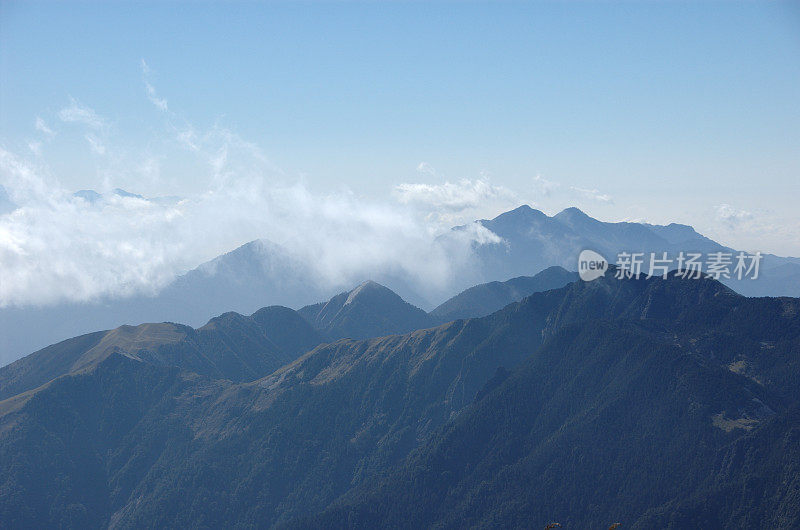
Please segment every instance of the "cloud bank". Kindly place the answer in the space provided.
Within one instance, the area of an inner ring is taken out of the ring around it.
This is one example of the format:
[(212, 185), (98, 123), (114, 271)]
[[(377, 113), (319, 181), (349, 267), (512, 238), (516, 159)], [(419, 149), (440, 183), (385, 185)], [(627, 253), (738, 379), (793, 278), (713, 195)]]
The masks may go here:
[[(229, 132), (218, 130), (187, 136), (187, 148), (194, 149), (207, 164), (214, 177), (205, 191), (180, 198), (148, 198), (116, 192), (74, 194), (61, 186), (45, 167), (0, 148), (0, 179), (16, 209), (0, 216), (0, 306), (45, 305), (68, 301), (88, 301), (104, 298), (156, 293), (184, 271), (250, 240), (265, 238), (282, 245), (292, 256), (309, 264), (319, 285), (348, 285), (380, 273), (409, 278), (421, 287), (444, 288), (453, 276), (459, 253), (433, 243), (442, 226), (419, 216), (405, 204), (370, 202), (350, 192), (317, 195), (301, 183), (276, 184), (278, 179), (252, 160), (264, 158), (253, 147)], [(440, 199), (455, 208), (472, 203), (448, 186)], [(466, 256), (470, 241), (493, 237), (478, 228), (464, 233), (460, 255)], [(465, 188), (479, 195), (488, 193), (484, 184), (474, 182)], [(239, 171), (244, 166), (261, 170)]]

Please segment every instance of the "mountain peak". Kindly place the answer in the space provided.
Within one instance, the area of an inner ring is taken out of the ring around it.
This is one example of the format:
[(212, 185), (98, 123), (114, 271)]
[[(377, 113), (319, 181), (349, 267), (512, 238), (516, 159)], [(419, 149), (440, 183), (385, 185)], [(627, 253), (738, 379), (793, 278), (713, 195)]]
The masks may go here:
[(554, 216), (554, 218), (563, 221), (571, 222), (582, 221), (586, 221), (588, 220), (595, 221), (595, 219), (576, 207), (570, 207), (563, 210)]
[(102, 198), (102, 195), (94, 190), (88, 189), (83, 189), (85, 190), (80, 190), (73, 193), (73, 196), (83, 199), (88, 202), (92, 203)]
[(367, 295), (377, 295), (381, 294), (385, 297), (386, 296), (401, 298), (394, 291), (372, 280), (367, 280), (349, 292), (344, 305), (348, 305), (354, 302), (360, 297)]
[(527, 225), (548, 220), (548, 216), (539, 210), (533, 208), (526, 204), (524, 204), (512, 210), (503, 213), (488, 221), (485, 220), (481, 222), (488, 227), (499, 227)]
[(526, 204), (524, 204), (514, 209), (503, 213), (494, 218), (496, 219), (508, 217), (513, 218), (538, 217), (546, 215), (539, 210), (533, 208)]
[(348, 337), (355, 338), (366, 338), (406, 332), (431, 326), (434, 322), (424, 311), (408, 303), (392, 290), (369, 279), (348, 292), (339, 293), (328, 301), (301, 308), (298, 312), (317, 329), (333, 339)]
[(119, 188), (115, 188), (113, 191), (114, 194), (121, 197), (128, 198), (144, 199), (145, 198), (141, 195), (129, 192), (123, 189)]

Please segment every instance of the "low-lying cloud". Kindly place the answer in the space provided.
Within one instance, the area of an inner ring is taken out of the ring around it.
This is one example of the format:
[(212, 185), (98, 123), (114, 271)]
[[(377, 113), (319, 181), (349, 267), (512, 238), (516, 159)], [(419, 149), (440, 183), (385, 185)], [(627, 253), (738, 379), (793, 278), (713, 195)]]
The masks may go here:
[[(508, 190), (481, 180), (439, 184), (402, 184), (394, 200), (370, 201), (349, 191), (320, 195), (274, 166), (258, 146), (219, 125), (200, 130), (170, 111), (151, 83), (152, 72), (144, 60), (140, 61), (146, 96), (157, 108), (166, 128), (151, 144), (163, 146), (162, 152), (145, 152), (134, 157), (129, 149), (116, 147), (113, 123), (73, 97), (56, 115), (59, 127), (51, 127), (41, 115), (34, 122), (40, 137), (26, 148), (35, 155), (31, 159), (0, 146), (0, 184), (7, 191), (0, 223), (0, 306), (48, 305), (67, 301), (85, 301), (158, 292), (182, 273), (254, 239), (267, 239), (282, 246), (289, 255), (305, 263), (319, 286), (343, 286), (383, 275), (410, 281), (421, 289), (446, 288), (474, 241), (493, 241), (494, 235), (476, 224), (449, 239), (446, 250), (435, 238), (450, 226), (451, 217), (428, 216), (431, 209), (457, 215), (477, 208), (487, 212), (485, 200), (506, 208), (517, 198)], [(67, 135), (83, 136), (95, 158), (103, 183), (96, 189), (77, 193), (63, 185), (41, 156), (44, 144)], [(166, 189), (161, 164), (165, 156), (177, 156), (197, 169), (197, 186), (171, 196), (148, 198), (113, 190), (135, 181), (155, 189)], [(420, 172), (431, 178), (436, 172), (424, 164)]]
[[(301, 183), (277, 184), (274, 174), (242, 174), (236, 171), (250, 144), (238, 145), (233, 134), (216, 131), (187, 140), (206, 160), (214, 177), (206, 190), (183, 197), (148, 199), (105, 190), (99, 198), (65, 189), (43, 166), (5, 150), (0, 150), (0, 178), (16, 208), (0, 216), (0, 305), (38, 305), (155, 293), (181, 273), (253, 239), (266, 238), (283, 246), (294, 258), (307, 262), (320, 285), (346, 285), (383, 273), (414, 279), (422, 287), (443, 287), (452, 279), (459, 254), (434, 243), (443, 226), (416, 215), (408, 205), (367, 201), (353, 193), (317, 194)], [(493, 235), (480, 227), (463, 232), (461, 255), (466, 256), (471, 240), (491, 240)], [(471, 187), (478, 194), (486, 192), (482, 183)]]

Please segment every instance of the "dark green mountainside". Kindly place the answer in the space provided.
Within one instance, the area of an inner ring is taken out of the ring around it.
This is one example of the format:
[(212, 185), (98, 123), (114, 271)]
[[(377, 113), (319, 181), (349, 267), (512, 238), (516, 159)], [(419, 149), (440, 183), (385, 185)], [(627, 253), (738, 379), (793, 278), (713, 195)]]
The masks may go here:
[(542, 348), (518, 370), (510, 374), (502, 371), (476, 402), (439, 431), (382, 480), (376, 480), (351, 492), (323, 516), (295, 521), (295, 527), (335, 527), (342, 519), (357, 527), (393, 526), (400, 520), (402, 527), (503, 527), (526, 528), (554, 520), (569, 528), (606, 527), (617, 520), (635, 528), (721, 528), (725, 527), (794, 528), (800, 523), (796, 471), (800, 463), (800, 426), (797, 408), (782, 406), (781, 398), (729, 370), (707, 363), (634, 323), (593, 322), (565, 327), (547, 340)]
[[(242, 383), (214, 380), (214, 374), (197, 375), (150, 356), (114, 350), (28, 394), (0, 401), (0, 464), (6, 471), (0, 481), (0, 520), (8, 527), (226, 527), (237, 526), (350, 527), (489, 526), (540, 527), (553, 520), (573, 528), (602, 527), (616, 521), (636, 527), (796, 527), (800, 516), (796, 474), (800, 461), (797, 406), (800, 401), (800, 300), (788, 298), (745, 299), (713, 280), (656, 279), (616, 280), (610, 274), (598, 280), (534, 294), (491, 315), (400, 335), (323, 344), (264, 378)], [(84, 337), (84, 348), (103, 337)]]

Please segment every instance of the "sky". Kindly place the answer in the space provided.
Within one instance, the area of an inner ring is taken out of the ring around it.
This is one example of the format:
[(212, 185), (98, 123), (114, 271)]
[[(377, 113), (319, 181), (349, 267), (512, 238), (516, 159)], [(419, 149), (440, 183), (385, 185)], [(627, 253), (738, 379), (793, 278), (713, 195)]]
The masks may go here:
[[(3, 2), (0, 6), (0, 182), (9, 198), (0, 197), (0, 265), (16, 272), (16, 295), (0, 288), (0, 296), (25, 301), (35, 285), (52, 287), (73, 273), (90, 294), (162, 285), (177, 273), (258, 236), (282, 241), (303, 236), (314, 223), (340, 227), (322, 235), (336, 239), (373, 221), (386, 239), (416, 239), (415, 230), (430, 235), (456, 224), (493, 216), (525, 202), (550, 214), (573, 205), (602, 220), (689, 223), (702, 233), (734, 248), (800, 257), (800, 8), (796, 2), (671, 2), (496, 2), (269, 2)], [(158, 207), (114, 196), (99, 205), (74, 200), (71, 192), (91, 188), (109, 197), (115, 187), (160, 200)], [(102, 262), (107, 270), (79, 276), (89, 262)], [(3, 200), (22, 207), (3, 215)], [(152, 259), (131, 269), (129, 261)]]

